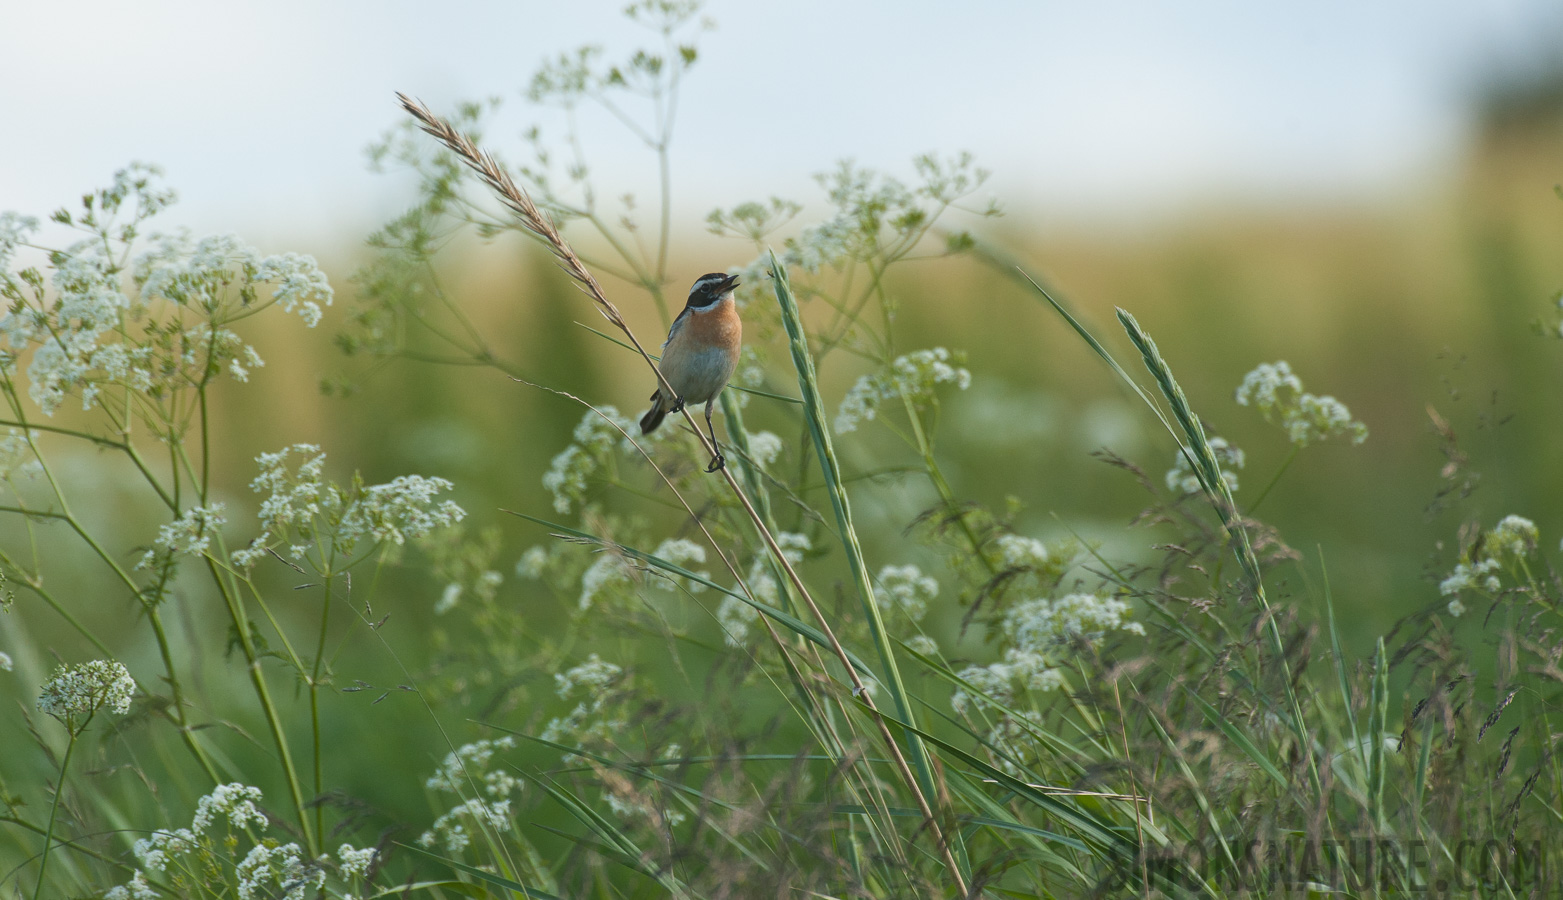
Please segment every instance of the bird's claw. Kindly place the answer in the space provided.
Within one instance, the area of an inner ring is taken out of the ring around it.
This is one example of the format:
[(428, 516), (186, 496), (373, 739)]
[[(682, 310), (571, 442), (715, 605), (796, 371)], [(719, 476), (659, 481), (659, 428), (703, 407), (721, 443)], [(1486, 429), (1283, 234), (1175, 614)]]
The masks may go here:
[(726, 463), (724, 456), (718, 452), (713, 458), (706, 470), (707, 473), (714, 473), (724, 468)]
[(685, 400), (681, 397), (676, 397), (673, 405), (670, 410), (670, 413), (675, 414), (682, 412), (685, 407)]

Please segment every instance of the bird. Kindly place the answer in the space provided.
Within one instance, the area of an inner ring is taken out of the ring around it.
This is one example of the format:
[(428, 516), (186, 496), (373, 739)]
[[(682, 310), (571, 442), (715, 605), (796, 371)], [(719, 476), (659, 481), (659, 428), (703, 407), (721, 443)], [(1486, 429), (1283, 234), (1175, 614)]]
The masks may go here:
[(702, 275), (693, 284), (686, 305), (671, 325), (658, 367), (663, 379), (674, 393), (670, 396), (661, 383), (651, 397), (652, 405), (639, 422), (643, 435), (652, 433), (670, 412), (679, 412), (687, 404), (706, 403), (705, 415), (714, 455), (706, 471), (712, 474), (725, 466), (725, 459), (716, 440), (711, 419), (713, 405), (735, 370), (741, 346), (742, 326), (732, 292), (739, 282), (737, 277), (718, 272)]

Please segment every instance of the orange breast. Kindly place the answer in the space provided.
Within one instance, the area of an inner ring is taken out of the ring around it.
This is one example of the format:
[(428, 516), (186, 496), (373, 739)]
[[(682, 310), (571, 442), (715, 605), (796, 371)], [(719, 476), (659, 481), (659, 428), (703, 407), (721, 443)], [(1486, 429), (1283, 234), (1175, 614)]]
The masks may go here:
[(693, 310), (682, 328), (697, 346), (717, 346), (730, 349), (735, 357), (741, 344), (741, 321), (734, 302), (730, 297), (719, 302), (713, 309), (706, 311)]

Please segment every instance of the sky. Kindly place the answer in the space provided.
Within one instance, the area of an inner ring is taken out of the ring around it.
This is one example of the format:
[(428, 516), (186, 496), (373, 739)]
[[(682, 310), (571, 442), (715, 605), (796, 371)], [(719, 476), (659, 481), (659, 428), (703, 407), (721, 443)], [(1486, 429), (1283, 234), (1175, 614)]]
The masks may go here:
[[(763, 3), (712, 0), (704, 10), (717, 26), (700, 37), (701, 58), (685, 84), (672, 156), (676, 227), (698, 228), (709, 208), (772, 195), (818, 201), (810, 176), (844, 157), (903, 176), (917, 152), (970, 150), (994, 174), (988, 190), (1009, 208), (1052, 219), (1147, 216), (1213, 198), (1292, 202), (1400, 191), (1458, 157), (1465, 137), (1471, 83), (1484, 70), (1536, 53), (1563, 32), (1556, 0), (1313, 0), (1309, 2), (971, 2), (811, 0)], [(183, 199), (171, 217), (200, 233), (234, 230), (266, 250), (352, 242), (411, 199), (410, 180), (368, 171), (363, 148), (400, 118), (393, 92), (404, 91), (441, 110), (463, 99), (500, 95), (515, 103), (515, 125), (488, 138), (518, 156), (522, 89), (543, 57), (590, 42), (622, 57), (647, 37), (618, 14), (623, 1), (414, 3), (401, 0), (271, 0), (264, 2), (54, 0), (8, 3), (0, 30), (0, 208), (44, 216), (135, 159), (160, 164)], [(608, 191), (655, 185), (652, 158), (603, 114), (580, 120), (588, 155)], [(544, 128), (560, 124), (557, 112), (535, 111)]]

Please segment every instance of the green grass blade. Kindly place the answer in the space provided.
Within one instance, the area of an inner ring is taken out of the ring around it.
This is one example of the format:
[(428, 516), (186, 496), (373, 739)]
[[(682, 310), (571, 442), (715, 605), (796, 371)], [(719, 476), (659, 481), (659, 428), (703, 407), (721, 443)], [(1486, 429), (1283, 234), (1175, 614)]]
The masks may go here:
[(1377, 640), (1370, 703), (1367, 756), (1369, 812), (1375, 827), (1381, 827), (1383, 818), (1383, 796), (1385, 776), (1384, 737), (1388, 712), (1388, 667), (1386, 650), (1383, 638)]
[[(396, 842), (398, 846), (417, 854), (437, 861), (480, 880), (528, 898), (539, 900), (562, 900), (557, 896), (490, 873), (459, 861), (447, 858), (410, 844)], [(469, 892), (473, 885), (456, 882), (446, 882), (447, 885), (462, 884), (462, 888), (449, 888), (473, 896), (486, 896), (486, 894), (474, 894)], [(399, 893), (408, 888), (400, 887), (388, 893)], [(372, 896), (387, 896), (386, 892)]]
[[(774, 286), (804, 402), (805, 419), (815, 447), (855, 586), (862, 603), (883, 671), (880, 677), (890, 693), (899, 717), (906, 722), (915, 723), (915, 716), (904, 685), (853, 521), (850, 502), (843, 483), (839, 461), (834, 450), (828, 418), (808, 342), (785, 268), (773, 254), (771, 268)], [(908, 732), (908, 750), (923, 792), (931, 800), (938, 795), (927, 751), (914, 732)]]
[(1204, 713), (1206, 718), (1214, 725), (1266, 774), (1274, 781), (1283, 793), (1291, 787), (1283, 772), (1257, 747), (1246, 733), (1222, 714), (1219, 710), (1190, 688), (1188, 692)]

